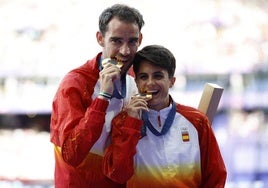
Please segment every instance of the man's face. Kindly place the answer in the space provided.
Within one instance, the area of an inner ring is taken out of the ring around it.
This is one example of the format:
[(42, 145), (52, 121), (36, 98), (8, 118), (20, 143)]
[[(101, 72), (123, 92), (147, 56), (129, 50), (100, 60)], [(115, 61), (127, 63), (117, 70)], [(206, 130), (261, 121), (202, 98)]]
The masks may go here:
[(108, 30), (106, 32), (104, 37), (99, 31), (97, 34), (97, 38), (98, 42), (103, 48), (103, 58), (111, 58), (116, 57), (118, 61), (122, 61), (124, 65), (121, 69), (122, 73), (124, 73), (128, 70), (132, 63), (132, 61), (135, 55), (142, 40), (142, 36), (137, 25), (133, 23), (128, 23), (120, 21), (119, 19), (115, 17), (109, 22), (108, 26)]

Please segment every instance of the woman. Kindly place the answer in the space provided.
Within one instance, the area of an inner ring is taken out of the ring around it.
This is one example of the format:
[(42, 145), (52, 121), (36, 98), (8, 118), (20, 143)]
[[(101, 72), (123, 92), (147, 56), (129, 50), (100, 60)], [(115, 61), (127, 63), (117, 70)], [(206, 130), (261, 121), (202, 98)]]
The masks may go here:
[(104, 159), (103, 170), (106, 176), (120, 183), (127, 181), (127, 188), (153, 187), (156, 188), (170, 187), (189, 188), (199, 187), (208, 188), (216, 188), (224, 187), (226, 179), (226, 169), (214, 134), (209, 121), (205, 115), (196, 109), (191, 107), (176, 103), (169, 94), (169, 90), (174, 84), (176, 80), (174, 76), (176, 65), (176, 60), (172, 53), (167, 49), (161, 46), (155, 45), (145, 47), (137, 53), (134, 59), (133, 67), (136, 78), (135, 79), (138, 89), (141, 95), (135, 95), (123, 111), (114, 118), (112, 122), (112, 144), (107, 148)]

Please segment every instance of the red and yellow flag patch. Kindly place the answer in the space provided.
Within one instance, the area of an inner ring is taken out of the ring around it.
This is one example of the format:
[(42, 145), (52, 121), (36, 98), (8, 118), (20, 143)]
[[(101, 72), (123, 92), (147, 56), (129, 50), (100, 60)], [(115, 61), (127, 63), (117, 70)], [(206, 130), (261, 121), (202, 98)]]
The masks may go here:
[(188, 131), (182, 131), (181, 133), (182, 137), (182, 141), (185, 142), (189, 142), (190, 141), (190, 137)]

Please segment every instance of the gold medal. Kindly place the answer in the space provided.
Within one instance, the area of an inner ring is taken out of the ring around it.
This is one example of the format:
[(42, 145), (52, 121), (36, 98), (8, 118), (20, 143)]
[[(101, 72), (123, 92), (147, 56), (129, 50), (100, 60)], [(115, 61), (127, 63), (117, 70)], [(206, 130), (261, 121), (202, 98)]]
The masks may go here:
[(148, 100), (152, 99), (152, 94), (150, 93), (141, 93), (137, 95), (141, 96), (145, 96), (146, 98), (146, 100)]
[(109, 63), (116, 65), (119, 69), (120, 68), (124, 65), (123, 64), (120, 60), (119, 62), (116, 57), (114, 58), (106, 58), (102, 60), (102, 67), (104, 67)]

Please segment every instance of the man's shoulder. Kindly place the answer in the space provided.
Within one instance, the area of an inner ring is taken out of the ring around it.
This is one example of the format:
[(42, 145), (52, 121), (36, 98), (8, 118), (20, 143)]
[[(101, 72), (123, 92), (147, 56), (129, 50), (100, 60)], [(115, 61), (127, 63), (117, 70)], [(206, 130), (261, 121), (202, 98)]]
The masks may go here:
[(94, 59), (88, 60), (83, 64), (82, 65), (71, 70), (64, 76), (61, 82), (61, 86), (64, 87), (68, 86), (69, 87), (77, 86), (78, 87), (79, 85), (83, 85), (86, 83), (96, 83), (99, 77), (99, 71), (97, 67), (97, 62), (95, 57)]
[(97, 59), (98, 56), (97, 56), (92, 59), (88, 60), (83, 64), (75, 68), (70, 71), (65, 75), (64, 79), (73, 79), (77, 77), (81, 78), (85, 78), (92, 77), (92, 75), (94, 79), (99, 72), (98, 66)]

